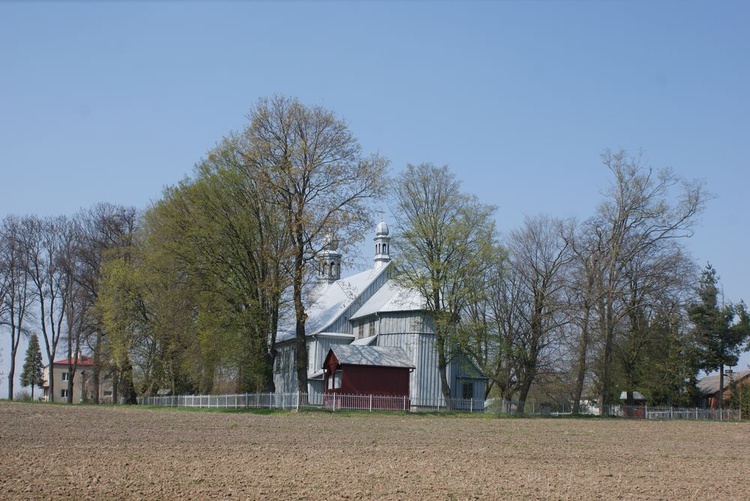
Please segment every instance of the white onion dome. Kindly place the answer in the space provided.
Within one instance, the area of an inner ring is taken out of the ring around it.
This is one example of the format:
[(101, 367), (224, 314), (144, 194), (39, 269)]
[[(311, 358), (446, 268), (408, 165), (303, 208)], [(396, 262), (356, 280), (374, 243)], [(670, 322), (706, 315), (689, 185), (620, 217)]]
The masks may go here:
[(335, 251), (338, 249), (338, 242), (334, 237), (332, 233), (326, 233), (324, 239), (324, 250)]
[(384, 221), (382, 221), (377, 224), (376, 229), (376, 236), (388, 236), (389, 234), (389, 229), (387, 225)]

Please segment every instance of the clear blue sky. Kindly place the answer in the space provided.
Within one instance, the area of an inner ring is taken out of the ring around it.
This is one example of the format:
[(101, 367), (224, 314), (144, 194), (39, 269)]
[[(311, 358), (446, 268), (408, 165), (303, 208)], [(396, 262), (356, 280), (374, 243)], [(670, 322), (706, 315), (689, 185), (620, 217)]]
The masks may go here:
[[(683, 177), (703, 179), (715, 195), (689, 248), (698, 263), (712, 262), (720, 273), (727, 301), (749, 300), (747, 255), (749, 202), (745, 195), (750, 177), (746, 148), (750, 142), (750, 3), (737, 1), (588, 1), (378, 2), (0, 2), (0, 215), (35, 213), (41, 215), (70, 214), (101, 201), (144, 207), (159, 197), (164, 186), (177, 183), (222, 136), (245, 125), (248, 110), (259, 98), (277, 93), (297, 97), (306, 104), (320, 104), (346, 118), (366, 151), (377, 151), (391, 159), (394, 172), (409, 162), (445, 163), (463, 179), (464, 189), (499, 207), (497, 224), (504, 233), (519, 225), (524, 215), (545, 214), (584, 219), (591, 215), (609, 178), (598, 157), (604, 148), (641, 150), (652, 167), (672, 166)], [(8, 348), (3, 342), (0, 370), (7, 373)]]

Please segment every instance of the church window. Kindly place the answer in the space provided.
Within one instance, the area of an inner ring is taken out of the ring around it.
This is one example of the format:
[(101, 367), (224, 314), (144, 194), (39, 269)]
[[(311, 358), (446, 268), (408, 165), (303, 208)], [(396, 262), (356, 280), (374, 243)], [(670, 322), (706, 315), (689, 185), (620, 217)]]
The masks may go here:
[(465, 399), (472, 399), (473, 397), (473, 383), (471, 382), (464, 382), (462, 385), (462, 398)]

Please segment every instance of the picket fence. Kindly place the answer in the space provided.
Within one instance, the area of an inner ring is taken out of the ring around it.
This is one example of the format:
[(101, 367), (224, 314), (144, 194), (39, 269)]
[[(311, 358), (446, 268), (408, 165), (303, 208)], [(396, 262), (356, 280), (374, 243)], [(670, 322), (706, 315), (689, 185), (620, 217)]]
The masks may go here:
[[(377, 411), (385, 410), (413, 412), (466, 412), (471, 413), (482, 412), (511, 415), (520, 413), (521, 407), (518, 402), (502, 401), (488, 401), (473, 399), (453, 399), (449, 407), (443, 400), (421, 400), (400, 396), (357, 395), (333, 394), (310, 394), (298, 392), (296, 393), (258, 393), (211, 395), (150, 396), (138, 398), (138, 404), (166, 407), (212, 408), (223, 409), (275, 409), (284, 410), (323, 409), (331, 411), (352, 410)], [(660, 420), (694, 420), (733, 421), (742, 419), (741, 410), (635, 406), (609, 406), (602, 414), (631, 419)], [(571, 415), (570, 409), (532, 402), (527, 402), (523, 407), (523, 414), (561, 417)]]

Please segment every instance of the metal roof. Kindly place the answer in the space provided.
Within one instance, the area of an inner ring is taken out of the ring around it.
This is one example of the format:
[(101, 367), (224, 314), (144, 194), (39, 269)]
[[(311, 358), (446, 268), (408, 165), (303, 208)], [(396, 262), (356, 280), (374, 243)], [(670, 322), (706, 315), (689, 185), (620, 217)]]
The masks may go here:
[(407, 311), (418, 311), (426, 309), (425, 303), (419, 292), (414, 289), (409, 289), (399, 284), (394, 279), (389, 279), (359, 310), (351, 316), (350, 320), (361, 318), (371, 315), (390, 312)]
[[(344, 279), (340, 279), (330, 283), (319, 283), (312, 291), (310, 295), (312, 301), (306, 307), (307, 320), (305, 325), (307, 336), (322, 332), (336, 321), (360, 296), (372, 282), (376, 280), (389, 266), (378, 268), (373, 268)], [(277, 342), (286, 341), (295, 337), (295, 319), (293, 310), (288, 310), (280, 320), (277, 335)]]
[(354, 345), (367, 346), (373, 344), (377, 338), (377, 335), (373, 335), (375, 336), (371, 336), (355, 340), (350, 344)]
[(331, 347), (330, 350), (336, 357), (340, 364), (344, 365), (361, 365), (387, 367), (415, 368), (407, 354), (402, 348), (398, 347), (363, 346), (359, 345), (337, 345)]

